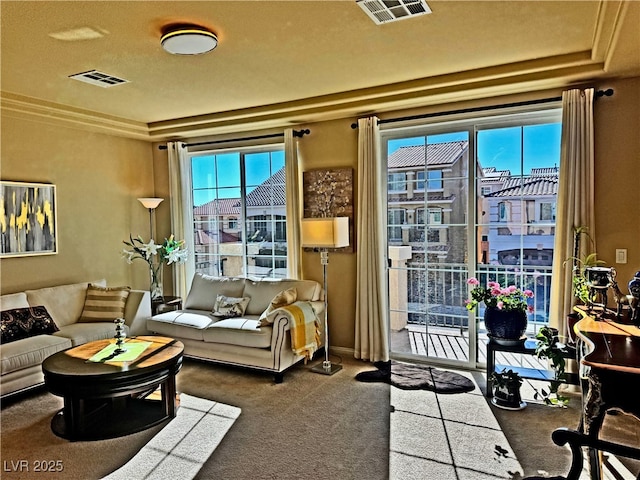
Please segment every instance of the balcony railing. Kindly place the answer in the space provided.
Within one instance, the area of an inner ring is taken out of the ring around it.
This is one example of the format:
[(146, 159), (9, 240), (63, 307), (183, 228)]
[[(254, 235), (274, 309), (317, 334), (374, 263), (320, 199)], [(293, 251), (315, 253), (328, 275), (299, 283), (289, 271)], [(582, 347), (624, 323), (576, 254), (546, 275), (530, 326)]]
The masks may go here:
[[(464, 304), (468, 296), (468, 289), (467, 281), (470, 276), (466, 264), (438, 264), (425, 266), (408, 263), (406, 267), (390, 268), (390, 288), (395, 289), (390, 296), (390, 307), (393, 328), (393, 317), (406, 318), (406, 324), (457, 328), (464, 329), (468, 327), (469, 314)], [(489, 281), (495, 281), (504, 286), (512, 285), (535, 292), (531, 304), (533, 312), (528, 315), (528, 331), (533, 334), (542, 326), (549, 323), (549, 303), (551, 280), (551, 266), (540, 266), (519, 268), (502, 265), (479, 265), (474, 276), (484, 285)], [(477, 313), (478, 318), (482, 319), (484, 306)], [(392, 276), (399, 280), (391, 281)]]

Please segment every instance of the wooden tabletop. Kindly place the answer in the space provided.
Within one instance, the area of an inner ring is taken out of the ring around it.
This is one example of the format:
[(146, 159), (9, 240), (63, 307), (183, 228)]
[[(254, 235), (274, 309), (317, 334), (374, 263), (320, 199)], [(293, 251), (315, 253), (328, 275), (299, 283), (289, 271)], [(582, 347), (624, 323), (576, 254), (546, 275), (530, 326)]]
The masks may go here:
[(182, 343), (171, 338), (159, 336), (136, 336), (138, 337), (127, 338), (124, 347), (129, 343), (144, 342), (152, 342), (134, 361), (118, 361), (92, 362), (88, 360), (111, 343), (115, 343), (115, 339), (98, 340), (71, 348), (47, 358), (43, 363), (43, 369), (47, 372), (58, 375), (65, 375), (70, 374), (76, 376), (88, 375), (89, 376), (136, 370), (143, 370), (149, 367), (154, 367), (170, 361), (182, 354), (184, 347)]
[(590, 315), (583, 309), (577, 307), (577, 311), (584, 317), (574, 325), (574, 332), (589, 345), (590, 352), (581, 359), (582, 363), (588, 366), (610, 370), (640, 374), (640, 328), (633, 325), (617, 322), (613, 313), (607, 313), (601, 318)]

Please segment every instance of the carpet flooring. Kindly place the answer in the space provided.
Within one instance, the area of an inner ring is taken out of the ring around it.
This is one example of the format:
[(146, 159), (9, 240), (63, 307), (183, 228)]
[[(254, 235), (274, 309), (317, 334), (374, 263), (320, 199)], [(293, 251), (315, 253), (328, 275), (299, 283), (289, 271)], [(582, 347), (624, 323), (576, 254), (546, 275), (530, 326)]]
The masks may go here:
[[(459, 394), (440, 394), (423, 390), (401, 390), (384, 383), (363, 383), (355, 380), (356, 374), (371, 369), (371, 364), (347, 358), (341, 360), (344, 368), (331, 377), (310, 372), (311, 365), (301, 365), (286, 373), (283, 384), (274, 384), (272, 376), (243, 370), (212, 365), (186, 359), (177, 379), (182, 398), (193, 397), (219, 405), (231, 406), (242, 411), (228, 428), (232, 415), (225, 414), (223, 424), (205, 422), (193, 429), (199, 435), (165, 448), (160, 456), (169, 460), (171, 450), (177, 455), (171, 462), (179, 469), (171, 479), (192, 478), (196, 480), (219, 480), (329, 478), (340, 480), (426, 479), (431, 480), (484, 480), (546, 474), (550, 476), (567, 473), (570, 460), (570, 451), (551, 442), (551, 433), (556, 427), (577, 425), (580, 407), (580, 395), (573, 396), (568, 409), (551, 408), (528, 400), (534, 396), (523, 393), (530, 404), (522, 411), (504, 411), (490, 405), (483, 396), (484, 376), (481, 372), (459, 372), (476, 383), (473, 391)], [(96, 442), (69, 442), (55, 436), (50, 430), (50, 419), (62, 405), (61, 399), (41, 390), (2, 404), (1, 419), (1, 466), (10, 468), (22, 461), (31, 471), (1, 471), (2, 480), (24, 479), (95, 480), (123, 473), (118, 469), (139, 457), (152, 456), (166, 424), (128, 436)], [(63, 471), (36, 474), (32, 471), (36, 461), (58, 461)], [(148, 466), (127, 470), (127, 480), (151, 478)], [(201, 444), (219, 442), (204, 462), (207, 453)], [(184, 466), (180, 463), (194, 453), (198, 458)]]
[(104, 478), (104, 480), (131, 480), (137, 478), (152, 480), (188, 480), (193, 479), (213, 452), (242, 411), (236, 407), (191, 396), (183, 393), (180, 397), (180, 405), (176, 418), (172, 420), (139, 451), (132, 459), (119, 469)]

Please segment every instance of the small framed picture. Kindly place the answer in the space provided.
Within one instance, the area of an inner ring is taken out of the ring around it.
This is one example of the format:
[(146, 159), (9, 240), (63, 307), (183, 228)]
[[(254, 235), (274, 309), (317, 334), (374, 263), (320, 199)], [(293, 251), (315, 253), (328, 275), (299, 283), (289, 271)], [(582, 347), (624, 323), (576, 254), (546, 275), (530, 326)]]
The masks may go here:
[(23, 256), (57, 254), (56, 194), (55, 185), (49, 184), (0, 181), (0, 258), (17, 257)]

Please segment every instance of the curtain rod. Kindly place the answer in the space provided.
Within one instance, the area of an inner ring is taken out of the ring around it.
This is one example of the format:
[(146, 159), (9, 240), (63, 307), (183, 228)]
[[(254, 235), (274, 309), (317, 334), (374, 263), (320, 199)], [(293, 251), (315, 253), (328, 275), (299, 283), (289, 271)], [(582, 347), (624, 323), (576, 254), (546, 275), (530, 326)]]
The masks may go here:
[[(270, 138), (283, 137), (285, 133), (280, 133), (276, 134), (269, 134), (257, 136), (239, 138), (219, 140), (215, 141), (208, 141), (193, 143), (184, 143), (185, 147), (199, 146), (210, 145), (234, 142), (242, 141), (246, 141)], [(306, 134), (310, 134), (310, 129), (305, 129), (303, 130), (293, 130), (293, 136), (302, 138)], [(159, 150), (166, 150), (168, 146), (164, 145), (159, 145)]]
[[(531, 105), (561, 101), (562, 97), (561, 96), (542, 99), (494, 105), (481, 107), (474, 107), (462, 109), (409, 116), (388, 119), (378, 120), (378, 124), (391, 123), (418, 119), (431, 118), (442, 116), (455, 114), (472, 113), (482, 111), (486, 111), (498, 109)], [(604, 96), (612, 96), (614, 92), (612, 88), (605, 90), (600, 90), (596, 92), (596, 98)], [(353, 130), (358, 128), (357, 122), (350, 125)]]

